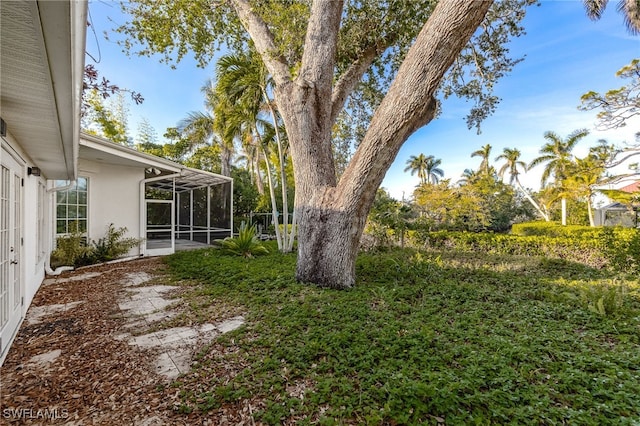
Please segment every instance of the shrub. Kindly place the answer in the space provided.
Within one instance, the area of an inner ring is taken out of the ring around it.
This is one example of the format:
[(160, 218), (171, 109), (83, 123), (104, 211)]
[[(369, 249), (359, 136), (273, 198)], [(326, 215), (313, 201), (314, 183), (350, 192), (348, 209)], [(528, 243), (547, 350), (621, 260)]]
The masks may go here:
[(86, 236), (79, 232), (77, 225), (73, 225), (71, 234), (60, 237), (56, 240), (57, 247), (52, 253), (51, 258), (51, 262), (52, 267), (67, 265), (72, 265), (76, 267), (89, 265), (114, 260), (124, 255), (132, 248), (139, 245), (143, 240), (135, 238), (123, 238), (127, 231), (126, 227), (115, 228), (113, 224), (109, 224), (107, 228), (107, 232), (105, 236), (97, 241), (92, 241), (90, 245), (86, 243)]
[(594, 227), (579, 225), (570, 225), (564, 226), (557, 222), (526, 222), (512, 225), (511, 234), (522, 236), (538, 236), (561, 237), (565, 236), (578, 237), (598, 237), (602, 231), (602, 227)]
[(128, 253), (131, 248), (139, 246), (142, 241), (141, 239), (133, 238), (123, 238), (127, 231), (127, 227), (123, 227), (116, 229), (112, 222), (107, 228), (107, 232), (105, 237), (93, 242), (94, 249), (94, 253), (98, 261), (108, 261), (116, 259)]
[(480, 251), (488, 253), (534, 256), (563, 259), (578, 262), (592, 267), (601, 268), (607, 266), (619, 272), (640, 274), (640, 230), (625, 228), (574, 226), (564, 226), (547, 222), (533, 222), (513, 226), (512, 233), (508, 235), (485, 233), (453, 232), (443, 231), (426, 233), (422, 232), (415, 234), (415, 245), (438, 249), (455, 249), (465, 251)]
[(70, 224), (70, 233), (64, 236), (58, 237), (56, 240), (56, 248), (51, 254), (51, 258), (50, 263), (52, 267), (75, 265), (77, 260), (87, 256), (92, 251), (92, 247), (87, 244), (85, 235), (79, 230), (77, 221)]
[(640, 233), (637, 229), (619, 228), (604, 228), (600, 238), (602, 245), (603, 251), (611, 266), (617, 270), (635, 274), (640, 273)]
[(256, 236), (256, 229), (255, 225), (249, 226), (244, 222), (240, 225), (238, 237), (228, 237), (223, 240), (215, 240), (222, 248), (223, 252), (249, 258), (253, 257), (260, 254), (267, 254), (268, 251)]
[(538, 256), (570, 260), (582, 263), (592, 267), (601, 268), (607, 265), (608, 261), (601, 247), (602, 243), (600, 239), (573, 237), (524, 236), (484, 233), (476, 233), (440, 231), (429, 233), (424, 245), (431, 248), (440, 249), (452, 249), (464, 251), (478, 251), (495, 254), (505, 254), (529, 256)]

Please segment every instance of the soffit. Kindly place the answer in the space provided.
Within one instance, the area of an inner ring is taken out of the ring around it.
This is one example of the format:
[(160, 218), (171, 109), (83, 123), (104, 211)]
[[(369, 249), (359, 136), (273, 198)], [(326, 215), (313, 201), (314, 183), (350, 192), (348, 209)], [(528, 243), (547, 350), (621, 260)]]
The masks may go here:
[(77, 142), (74, 138), (73, 130), (79, 103), (73, 79), (80, 78), (73, 70), (71, 30), (71, 4), (65, 1), (38, 2), (37, 1), (0, 1), (0, 115), (7, 125), (7, 130), (48, 179), (67, 179), (75, 177)]

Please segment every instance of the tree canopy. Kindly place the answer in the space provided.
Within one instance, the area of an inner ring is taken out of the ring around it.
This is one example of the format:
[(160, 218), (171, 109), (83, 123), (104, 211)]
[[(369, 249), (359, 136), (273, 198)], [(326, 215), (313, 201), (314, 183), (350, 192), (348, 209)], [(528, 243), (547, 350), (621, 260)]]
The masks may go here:
[(598, 128), (603, 129), (610, 129), (625, 126), (630, 118), (640, 115), (640, 59), (634, 59), (629, 63), (616, 72), (616, 76), (622, 79), (628, 80), (628, 83), (619, 88), (609, 90), (605, 93), (599, 93), (594, 91), (590, 91), (582, 95), (580, 110), (598, 110)]
[[(278, 66), (284, 75), (296, 77), (303, 59), (305, 38), (311, 13), (311, 2), (303, 0), (266, 0), (262, 1), (230, 0), (213, 2), (209, 0), (136, 0), (123, 4), (123, 9), (132, 19), (118, 29), (128, 37), (122, 44), (129, 53), (149, 56), (160, 54), (164, 63), (173, 64), (191, 53), (202, 67), (208, 64), (222, 48), (240, 52), (252, 47), (263, 53), (252, 38), (257, 36), (247, 31), (243, 21), (249, 18), (245, 11), (250, 11), (251, 19), (260, 20), (262, 30), (272, 36), (269, 55), (287, 67)], [(334, 120), (344, 105), (362, 120), (367, 121), (384, 96), (415, 38), (435, 8), (437, 0), (364, 0), (346, 0), (342, 11), (336, 49), (335, 83), (332, 101), (339, 107), (333, 109)], [(507, 42), (525, 32), (520, 24), (527, 5), (534, 4), (537, 0), (499, 0), (492, 6), (481, 29), (456, 59), (441, 87), (440, 93), (444, 97), (455, 95), (471, 99), (475, 102), (468, 116), (468, 126), (479, 126), (482, 120), (494, 111), (500, 99), (491, 93), (497, 80), (509, 72), (523, 58), (510, 58)], [(356, 114), (357, 110), (367, 109), (368, 113)]]

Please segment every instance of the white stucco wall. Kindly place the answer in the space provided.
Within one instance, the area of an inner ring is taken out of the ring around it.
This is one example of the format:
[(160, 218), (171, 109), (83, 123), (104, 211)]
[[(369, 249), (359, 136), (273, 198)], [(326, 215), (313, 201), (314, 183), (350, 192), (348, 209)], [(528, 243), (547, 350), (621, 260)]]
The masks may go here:
[[(88, 187), (88, 214), (89, 218), (88, 227), (88, 234), (89, 238), (96, 241), (105, 236), (108, 225), (112, 222), (115, 228), (126, 227), (128, 231), (125, 237), (133, 237), (137, 238), (140, 234), (140, 182), (144, 177), (144, 167), (129, 167), (98, 163), (84, 159), (80, 159), (78, 176), (89, 178)], [(135, 247), (129, 252), (130, 256), (139, 254), (139, 248)]]

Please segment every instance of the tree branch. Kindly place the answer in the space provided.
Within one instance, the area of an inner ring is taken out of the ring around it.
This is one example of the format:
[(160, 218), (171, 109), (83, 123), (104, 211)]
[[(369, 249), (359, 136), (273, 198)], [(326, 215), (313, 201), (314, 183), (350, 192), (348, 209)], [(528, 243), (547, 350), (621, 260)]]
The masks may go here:
[(351, 200), (356, 200), (360, 203), (355, 208), (366, 212), (379, 185), (402, 145), (413, 132), (430, 121), (435, 115), (437, 104), (434, 95), (445, 73), (453, 63), (482, 21), (493, 1), (474, 1), (442, 0), (438, 4), (416, 39), (399, 70), (397, 75), (387, 94), (376, 111), (366, 134), (339, 182), (337, 191), (343, 202), (347, 203)]
[[(619, 151), (613, 155), (611, 159), (606, 163), (605, 167), (608, 169), (618, 166), (622, 164), (629, 159), (638, 155), (640, 155), (640, 149), (636, 148), (637, 149), (631, 149), (627, 150)], [(623, 153), (627, 154), (621, 158), (616, 158)]]
[(306, 84), (313, 84), (321, 94), (330, 93), (333, 78), (336, 59), (337, 44), (343, 5), (343, 0), (314, 0), (311, 8), (311, 12), (304, 45), (304, 51), (299, 76)]
[(286, 60), (279, 54), (274, 40), (274, 36), (262, 18), (252, 10), (248, 0), (231, 0), (234, 8), (242, 24), (249, 34), (264, 63), (277, 85), (284, 84), (291, 81), (291, 74)]
[(364, 50), (361, 56), (355, 61), (351, 65), (340, 77), (334, 87), (332, 98), (332, 102), (331, 121), (334, 122), (342, 109), (348, 97), (352, 92), (366, 71), (380, 54), (388, 47), (389, 43), (380, 43), (370, 46)]

